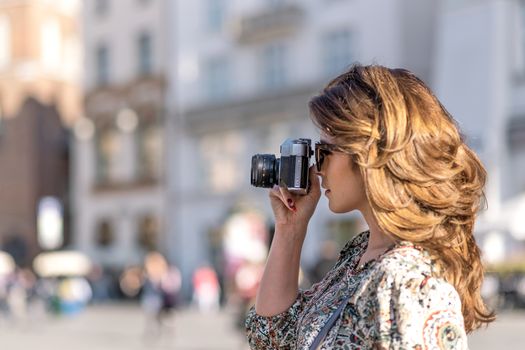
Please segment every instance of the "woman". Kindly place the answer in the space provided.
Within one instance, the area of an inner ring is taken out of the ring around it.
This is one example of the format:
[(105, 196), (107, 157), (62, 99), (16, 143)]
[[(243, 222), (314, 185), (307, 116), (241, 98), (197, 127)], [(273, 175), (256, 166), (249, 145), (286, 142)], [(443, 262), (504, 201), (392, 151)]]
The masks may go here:
[[(311, 169), (311, 190), (307, 196), (294, 196), (284, 188), (274, 188), (269, 193), (275, 217), (275, 234), (255, 304), (246, 320), (247, 333), (251, 349), (468, 349), (466, 333), (494, 320), (494, 315), (487, 310), (480, 295), (483, 272), (479, 249), (473, 237), (475, 216), (482, 202), (486, 173), (478, 158), (466, 145), (453, 119), (425, 84), (407, 70), (355, 65), (332, 81), (309, 104), (313, 121), (320, 130), (321, 141), (315, 145), (316, 171)], [(359, 210), (370, 228), (347, 243), (333, 269), (308, 291), (298, 291), (297, 281), (301, 251), (308, 224), (321, 194), (321, 186), (333, 212), (342, 213)]]

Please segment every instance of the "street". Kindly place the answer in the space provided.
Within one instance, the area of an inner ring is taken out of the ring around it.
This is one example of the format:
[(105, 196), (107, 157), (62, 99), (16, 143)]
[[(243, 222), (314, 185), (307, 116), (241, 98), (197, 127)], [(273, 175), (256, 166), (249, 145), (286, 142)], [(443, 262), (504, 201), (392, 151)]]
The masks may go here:
[(125, 350), (141, 350), (150, 349), (169, 350), (173, 349), (196, 350), (246, 350), (247, 346), (243, 335), (235, 330), (233, 311), (213, 312), (202, 314), (192, 309), (182, 311), (176, 316), (171, 325), (167, 325), (159, 332), (146, 325), (146, 319), (138, 305), (122, 304), (92, 306), (82, 313), (72, 316), (54, 317), (42, 316), (24, 323), (13, 324), (0, 320), (0, 349), (5, 350), (28, 350), (32, 349), (47, 350)]
[(497, 315), (497, 320), (487, 328), (478, 330), (469, 336), (469, 346), (471, 350), (507, 349), (523, 349), (525, 342), (525, 313), (523, 310), (520, 312), (506, 312)]
[[(140, 350), (145, 349), (176, 350), (246, 350), (247, 346), (243, 335), (234, 328), (234, 311), (230, 310), (202, 314), (193, 309), (187, 309), (179, 312), (172, 325), (166, 325), (160, 333), (146, 327), (145, 317), (138, 305), (122, 304), (94, 306), (75, 316), (50, 318), (46, 316), (34, 317), (23, 323), (12, 323), (0, 322), (0, 342), (2, 350), (27, 350), (31, 349), (48, 350), (64, 350), (68, 349), (83, 350)], [(469, 337), (470, 350), (484, 350), (501, 348), (510, 349), (520, 349), (525, 342), (525, 312), (507, 312), (500, 315), (497, 321), (487, 329), (477, 331)]]

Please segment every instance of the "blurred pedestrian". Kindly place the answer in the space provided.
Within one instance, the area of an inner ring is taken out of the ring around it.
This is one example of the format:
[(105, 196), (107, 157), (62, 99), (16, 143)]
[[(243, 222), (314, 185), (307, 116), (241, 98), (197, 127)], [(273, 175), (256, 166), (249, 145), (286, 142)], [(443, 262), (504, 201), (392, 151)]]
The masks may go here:
[(59, 302), (59, 309), (60, 313), (69, 315), (76, 314), (84, 309), (91, 299), (92, 297), (92, 290), (86, 278), (79, 276), (69, 276), (60, 278), (57, 288), (57, 295)]
[(104, 269), (101, 265), (94, 264), (91, 269), (91, 270), (87, 276), (88, 283), (89, 282), (93, 292), (92, 303), (98, 303), (108, 301), (111, 297), (111, 286), (112, 284), (111, 277)]
[(200, 312), (216, 311), (219, 307), (220, 289), (217, 275), (214, 269), (207, 265), (199, 267), (194, 273), (193, 278), (193, 299)]
[(160, 287), (162, 299), (162, 303), (161, 312), (168, 315), (172, 313), (179, 303), (179, 293), (181, 286), (181, 274), (178, 268), (174, 265), (170, 265), (164, 275), (161, 279), (160, 283)]
[(8, 294), (8, 280), (7, 275), (0, 275), (0, 323), (1, 323), (3, 319), (8, 319), (9, 317), (9, 308), (7, 300)]
[[(173, 313), (178, 301), (178, 295), (181, 285), (181, 278), (180, 271), (174, 266), (170, 266), (162, 254), (158, 252), (151, 252), (145, 257), (144, 268), (145, 276), (141, 296), (141, 304), (146, 316), (145, 334), (159, 335), (163, 329), (167, 327), (170, 319), (174, 316)], [(173, 329), (173, 324), (169, 323), (170, 328)]]
[[(274, 187), (269, 193), (276, 224), (274, 237), (254, 308), (249, 313), (246, 324), (251, 349), (468, 349), (466, 333), (494, 320), (494, 315), (488, 311), (480, 296), (483, 273), (479, 249), (473, 237), (473, 225), (482, 200), (487, 173), (476, 155), (467, 145), (454, 120), (426, 85), (408, 70), (356, 65), (329, 83), (320, 94), (310, 99), (309, 106), (313, 121), (320, 131), (321, 139), (315, 146), (316, 169), (310, 168), (311, 189), (306, 196), (293, 195), (284, 187)], [(301, 251), (308, 224), (321, 195), (321, 184), (333, 213), (361, 212), (369, 228), (351, 239), (342, 250), (338, 261), (321, 282), (306, 291), (299, 291), (297, 283)]]
[(485, 274), (483, 282), (480, 293), (485, 303), (495, 310), (499, 307), (500, 299), (500, 294), (499, 296), (500, 288), (500, 284), (497, 274), (492, 273)]
[(262, 275), (264, 267), (263, 263), (256, 263), (247, 261), (242, 264), (235, 274), (235, 288), (238, 299), (239, 309), (239, 313), (238, 324), (239, 328), (243, 328), (245, 316), (251, 306), (255, 304), (255, 299)]
[(28, 295), (23, 275), (19, 267), (15, 272), (11, 275), (12, 277), (8, 286), (7, 301), (10, 317), (11, 322), (16, 323), (25, 323), (27, 316), (27, 305)]

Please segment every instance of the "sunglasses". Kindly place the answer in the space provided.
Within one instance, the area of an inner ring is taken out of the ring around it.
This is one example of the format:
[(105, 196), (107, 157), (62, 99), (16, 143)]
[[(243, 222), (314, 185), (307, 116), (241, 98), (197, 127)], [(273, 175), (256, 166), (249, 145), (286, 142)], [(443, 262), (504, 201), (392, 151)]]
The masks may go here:
[(334, 151), (341, 150), (339, 146), (332, 144), (321, 142), (316, 142), (315, 145), (315, 150), (314, 152), (315, 156), (316, 168), (318, 172), (320, 172), (322, 168), (322, 166), (326, 157), (334, 152)]

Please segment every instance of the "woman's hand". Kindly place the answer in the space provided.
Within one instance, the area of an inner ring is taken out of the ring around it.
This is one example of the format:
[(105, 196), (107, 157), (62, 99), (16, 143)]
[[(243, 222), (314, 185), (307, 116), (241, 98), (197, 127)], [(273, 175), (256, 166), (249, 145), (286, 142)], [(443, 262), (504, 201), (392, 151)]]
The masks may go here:
[(306, 227), (310, 219), (314, 212), (320, 197), (320, 183), (314, 166), (309, 168), (310, 188), (308, 195), (295, 195), (289, 192), (286, 187), (281, 187), (275, 186), (270, 191), (269, 195), (272, 207), (275, 217), (276, 226), (281, 225), (289, 226)]
[(259, 315), (268, 316), (273, 316), (281, 313), (289, 308), (297, 297), (298, 291), (298, 281), (301, 253), (308, 223), (314, 212), (320, 196), (320, 182), (312, 166), (309, 170), (310, 188), (308, 195), (293, 195), (285, 188), (275, 186), (269, 193), (272, 207), (275, 217), (275, 235), (271, 245), (269, 254), (259, 288), (255, 305), (256, 311)]

